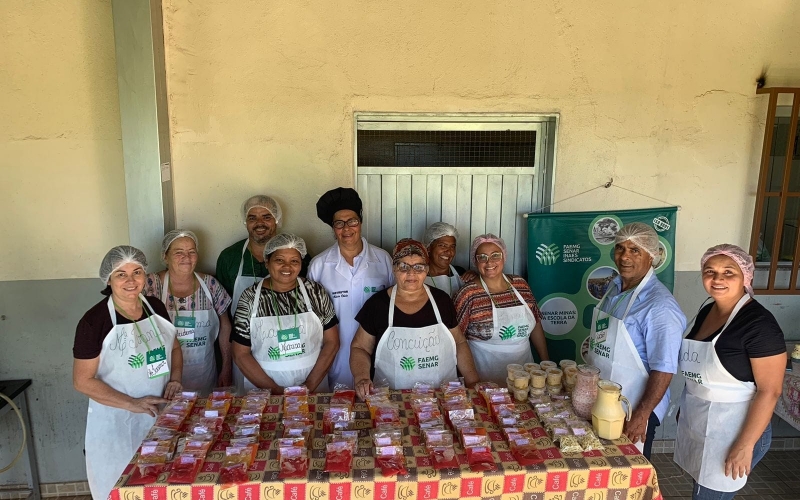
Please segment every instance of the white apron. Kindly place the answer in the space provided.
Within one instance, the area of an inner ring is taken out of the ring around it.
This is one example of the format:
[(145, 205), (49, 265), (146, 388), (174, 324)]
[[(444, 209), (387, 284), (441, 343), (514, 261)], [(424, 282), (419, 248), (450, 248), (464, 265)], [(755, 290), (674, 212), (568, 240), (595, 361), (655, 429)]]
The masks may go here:
[[(725, 369), (715, 351), (715, 345), (735, 316), (750, 298), (746, 293), (739, 301), (720, 332), (711, 342), (706, 342), (686, 339), (682, 341), (679, 366), (687, 382), (681, 397), (679, 421), (675, 446), (674, 461), (692, 476), (698, 484), (716, 491), (729, 492), (736, 491), (745, 486), (747, 476), (735, 480), (725, 474), (725, 461), (732, 445), (736, 441), (743, 426), (752, 400), (756, 392), (755, 383), (739, 381)], [(691, 324), (687, 329), (687, 333), (691, 331)]]
[[(249, 238), (243, 244), (239, 267), (233, 288), (231, 307), (231, 318), (234, 319), (239, 300), (244, 290), (257, 283), (264, 278), (253, 276), (242, 276), (244, 255), (248, 248)], [(245, 377), (234, 362), (232, 369), (233, 382), (238, 394), (243, 394)]]
[[(649, 375), (628, 332), (624, 322), (639, 293), (653, 275), (653, 271), (651, 267), (638, 286), (633, 290), (624, 314), (619, 320), (611, 314), (602, 311), (601, 307), (613, 286), (610, 286), (603, 298), (594, 309), (592, 319), (590, 335), (590, 349), (587, 356), (587, 361), (601, 370), (600, 377), (618, 383), (622, 386), (622, 393), (630, 402), (633, 410), (640, 402), (648, 381)], [(643, 452), (644, 442), (640, 441), (635, 446)]]
[(488, 340), (468, 340), (480, 381), (492, 381), (504, 387), (507, 376), (507, 365), (514, 363), (522, 365), (534, 362), (529, 341), (530, 335), (536, 325), (536, 320), (529, 307), (516, 289), (512, 285), (504, 274), (503, 277), (519, 300), (521, 305), (497, 309), (490, 293), (481, 277), (481, 284), (492, 302), (493, 328), (492, 337)]
[(425, 280), (425, 284), (437, 288), (446, 292), (452, 298), (457, 291), (465, 285), (454, 267), (455, 266), (450, 265), (450, 269), (452, 276), (445, 275), (435, 276), (427, 276)]
[[(108, 301), (108, 307), (113, 327), (103, 341), (97, 372), (95, 377), (114, 389), (133, 398), (148, 396), (162, 396), (169, 377), (169, 369), (154, 378), (148, 377), (147, 355), (149, 343), (151, 349), (164, 346), (167, 366), (171, 370), (171, 353), (176, 332), (172, 324), (155, 313), (150, 305), (140, 293), (139, 297), (150, 317), (136, 323), (142, 333), (141, 337), (134, 324), (116, 325), (116, 314), (111, 297)], [(103, 405), (89, 398), (85, 443), (86, 464), (88, 480), (93, 499), (106, 499), (156, 419), (149, 415)]]
[(427, 285), (424, 285), (437, 321), (435, 325), (419, 328), (393, 327), (396, 292), (396, 286), (392, 289), (389, 307), (388, 326), (376, 348), (374, 381), (379, 382), (384, 379), (388, 380), (390, 388), (394, 390), (411, 389), (416, 382), (428, 382), (438, 387), (443, 381), (457, 380), (456, 346), (452, 334), (442, 322), (438, 308)]
[[(295, 292), (299, 289), (302, 294), (307, 311), (293, 315), (257, 317), (258, 307), (263, 281), (258, 284), (250, 318), (251, 352), (253, 356), (267, 375), (280, 387), (296, 386), (303, 384), (316, 363), (321, 350), (323, 338), (323, 327), (318, 317), (313, 311), (305, 286), (298, 277), (298, 286)], [(328, 392), (328, 385), (325, 377), (315, 392)], [(245, 378), (245, 389), (248, 390), (256, 387)]]
[[(220, 322), (215, 310), (191, 310), (191, 316), (187, 315), (188, 311), (177, 311), (177, 298), (175, 298), (176, 310), (167, 310), (177, 330), (176, 337), (180, 342), (183, 358), (182, 384), (185, 391), (200, 391), (202, 395), (206, 395), (216, 386), (217, 378), (214, 345), (219, 332)], [(169, 272), (166, 271), (162, 288), (162, 302), (168, 303)], [(209, 301), (213, 305), (213, 299), (209, 289), (199, 275), (195, 273), (196, 278)]]

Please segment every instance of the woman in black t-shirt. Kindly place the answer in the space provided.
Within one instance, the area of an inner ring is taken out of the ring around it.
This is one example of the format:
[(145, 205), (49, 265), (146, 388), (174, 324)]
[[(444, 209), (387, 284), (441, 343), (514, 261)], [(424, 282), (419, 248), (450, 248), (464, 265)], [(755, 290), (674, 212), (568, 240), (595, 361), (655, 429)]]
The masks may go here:
[(693, 499), (717, 498), (731, 499), (744, 485), (752, 469), (769, 449), (771, 438), (770, 420), (781, 392), (786, 363), (786, 350), (783, 334), (772, 314), (752, 298), (753, 261), (749, 254), (737, 246), (724, 244), (710, 248), (700, 261), (704, 288), (714, 301), (700, 310), (681, 347), (679, 366), (686, 380), (686, 387), (682, 395), (674, 459), (694, 480)]
[(375, 294), (367, 301), (356, 316), (359, 327), (351, 345), (350, 365), (358, 395), (364, 398), (373, 387), (373, 376), (378, 383), (386, 379), (391, 389), (411, 388), (415, 382), (439, 383), (456, 377), (456, 365), (469, 385), (476, 383), (478, 378), (467, 342), (457, 325), (454, 307), (448, 295), (442, 291), (424, 284), (428, 268), (428, 254), (423, 244), (408, 238), (397, 243), (393, 253), (393, 271), (397, 284), (382, 293)]

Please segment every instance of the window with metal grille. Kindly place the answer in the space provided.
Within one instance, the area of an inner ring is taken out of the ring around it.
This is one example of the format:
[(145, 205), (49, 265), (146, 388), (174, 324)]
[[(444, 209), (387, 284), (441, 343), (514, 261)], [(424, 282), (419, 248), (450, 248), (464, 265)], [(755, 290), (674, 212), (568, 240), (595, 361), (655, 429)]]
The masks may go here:
[(800, 88), (763, 88), (757, 92), (769, 94), (769, 106), (763, 146), (761, 166), (750, 248), (750, 252), (756, 264), (756, 271), (753, 284), (756, 293), (773, 294), (800, 294), (800, 278), (797, 273), (800, 260), (800, 147), (797, 134), (798, 116), (800, 109)]
[(437, 167), (455, 166), (462, 167), (535, 167), (536, 131), (528, 130), (475, 131), (455, 130), (399, 131), (393, 130), (358, 130), (358, 164), (385, 167), (404, 166)]

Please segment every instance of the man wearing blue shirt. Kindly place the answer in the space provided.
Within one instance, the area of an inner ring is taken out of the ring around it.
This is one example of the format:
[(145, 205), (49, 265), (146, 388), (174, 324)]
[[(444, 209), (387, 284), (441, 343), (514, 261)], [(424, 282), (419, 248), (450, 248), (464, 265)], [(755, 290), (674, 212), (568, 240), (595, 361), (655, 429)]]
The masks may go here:
[(620, 384), (633, 409), (630, 421), (626, 422), (624, 434), (642, 450), (644, 455), (649, 459), (656, 427), (663, 421), (669, 402), (669, 384), (677, 369), (678, 355), (687, 320), (673, 296), (655, 275), (654, 270), (661, 262), (658, 234), (649, 226), (643, 223), (631, 223), (620, 229), (615, 238), (614, 260), (619, 272), (610, 285), (606, 294), (594, 310), (590, 338), (590, 349), (587, 360), (601, 369), (601, 378), (611, 380)]

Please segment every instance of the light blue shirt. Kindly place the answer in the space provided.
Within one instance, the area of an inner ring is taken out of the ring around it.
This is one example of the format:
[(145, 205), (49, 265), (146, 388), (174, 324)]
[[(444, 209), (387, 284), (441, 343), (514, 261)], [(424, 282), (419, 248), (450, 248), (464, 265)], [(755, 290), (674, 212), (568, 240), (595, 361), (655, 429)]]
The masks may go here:
[[(673, 374), (677, 373), (679, 352), (686, 325), (686, 318), (674, 297), (654, 274), (642, 288), (623, 322), (647, 371), (654, 370)], [(613, 316), (620, 319), (625, 312), (633, 293), (621, 293), (622, 284), (621, 277), (616, 276), (600, 310), (607, 313), (613, 311)], [(666, 393), (653, 411), (662, 423), (670, 401), (670, 392), (668, 388)]]

